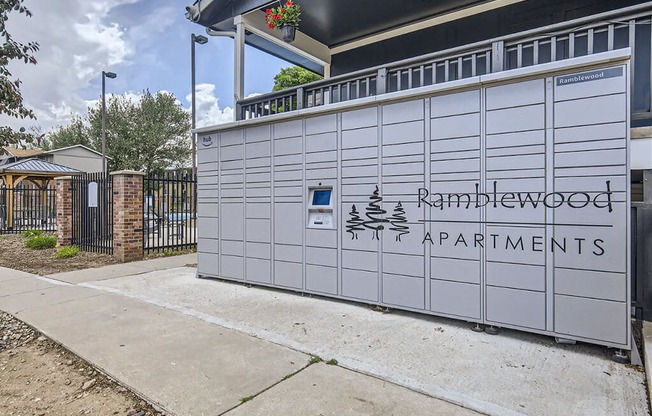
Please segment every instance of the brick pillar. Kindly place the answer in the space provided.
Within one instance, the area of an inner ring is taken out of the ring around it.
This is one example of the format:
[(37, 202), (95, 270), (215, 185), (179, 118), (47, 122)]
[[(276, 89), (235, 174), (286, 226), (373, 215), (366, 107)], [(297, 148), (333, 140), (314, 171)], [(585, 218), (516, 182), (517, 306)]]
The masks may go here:
[(57, 244), (60, 246), (72, 245), (72, 217), (73, 213), (72, 206), (72, 177), (67, 176), (65, 177), (59, 177), (55, 179), (56, 183), (56, 217), (57, 239)]
[(125, 262), (143, 259), (143, 179), (144, 173), (135, 171), (119, 171), (110, 173), (113, 179), (113, 254), (119, 261)]

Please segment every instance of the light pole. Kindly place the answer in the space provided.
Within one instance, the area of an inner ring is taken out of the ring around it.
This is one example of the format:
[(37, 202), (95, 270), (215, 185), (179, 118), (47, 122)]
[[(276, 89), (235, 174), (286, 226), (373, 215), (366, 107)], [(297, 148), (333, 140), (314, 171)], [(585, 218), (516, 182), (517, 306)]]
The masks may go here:
[[(207, 43), (208, 40), (206, 36), (191, 34), (191, 87), (192, 125), (191, 127), (193, 131), (196, 126), (196, 105), (195, 82), (195, 44), (197, 43), (202, 45)], [(192, 171), (193, 179), (196, 174), (196, 134), (192, 131), (191, 136), (192, 143), (191, 145), (192, 161)]]
[(106, 156), (106, 111), (105, 88), (105, 80), (107, 77), (113, 79), (117, 76), (115, 73), (102, 71), (102, 156), (103, 172), (106, 176), (107, 171)]

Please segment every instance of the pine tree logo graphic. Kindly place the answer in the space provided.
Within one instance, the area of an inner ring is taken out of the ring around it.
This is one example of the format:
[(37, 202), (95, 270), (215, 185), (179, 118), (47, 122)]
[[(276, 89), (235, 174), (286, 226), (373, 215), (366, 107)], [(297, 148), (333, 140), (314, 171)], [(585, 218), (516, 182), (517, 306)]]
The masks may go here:
[(380, 233), (384, 228), (383, 224), (389, 221), (382, 217), (387, 212), (381, 207), (382, 198), (378, 186), (376, 185), (375, 189), (366, 208), (366, 217), (369, 219), (363, 223), (363, 226), (374, 231), (371, 239), (380, 239)]
[(352, 209), (349, 214), (351, 218), (345, 222), (349, 225), (346, 226), (347, 232), (351, 234), (351, 240), (358, 239), (358, 231), (365, 231), (364, 224), (364, 220), (360, 217), (360, 213), (357, 210), (355, 205), (352, 205)]
[(396, 242), (402, 242), (401, 237), (404, 235), (409, 234), (409, 226), (405, 225), (407, 222), (405, 210), (400, 201), (399, 201), (394, 210), (393, 215), (388, 218), (388, 220), (392, 226), (388, 228), (397, 233), (396, 238)]

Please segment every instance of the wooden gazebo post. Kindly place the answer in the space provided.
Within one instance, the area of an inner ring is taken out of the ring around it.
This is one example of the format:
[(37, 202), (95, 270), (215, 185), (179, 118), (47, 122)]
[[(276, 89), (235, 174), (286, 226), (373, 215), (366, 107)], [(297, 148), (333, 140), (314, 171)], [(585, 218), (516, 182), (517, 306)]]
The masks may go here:
[[(48, 183), (56, 177), (68, 175), (77, 175), (83, 173), (78, 170), (38, 159), (33, 158), (31, 159), (22, 160), (6, 165), (0, 166), (0, 180), (4, 181), (6, 188), (5, 198), (6, 210), (7, 228), (14, 228), (14, 223), (16, 216), (15, 208), (16, 188), (23, 180), (27, 180), (33, 183), (39, 189), (34, 191), (31, 201), (36, 208), (35, 212), (30, 212), (29, 215), (33, 219), (42, 221), (47, 219), (47, 212), (43, 209), (48, 203), (47, 189)], [(40, 189), (40, 198), (38, 192)]]
[(5, 199), (7, 214), (7, 228), (13, 228), (13, 210), (14, 188), (13, 175), (9, 174), (5, 176), (5, 182), (7, 187), (6, 200)]
[(7, 174), (5, 177), (5, 183), (7, 183), (7, 196), (5, 202), (7, 206), (7, 228), (13, 228), (13, 222), (15, 214), (14, 212), (15, 202), (15, 187), (29, 176), (26, 175), (16, 176), (12, 174)]

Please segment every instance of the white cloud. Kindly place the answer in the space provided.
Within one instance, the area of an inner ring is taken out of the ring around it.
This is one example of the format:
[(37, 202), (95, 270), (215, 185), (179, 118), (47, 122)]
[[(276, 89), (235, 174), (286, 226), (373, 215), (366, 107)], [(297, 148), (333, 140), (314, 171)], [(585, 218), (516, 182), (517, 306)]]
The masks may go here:
[[(106, 98), (107, 106), (111, 99), (115, 96), (124, 97), (133, 104), (138, 104), (141, 100), (143, 96), (143, 92), (126, 91), (125, 93), (119, 94), (107, 93)], [(84, 110), (98, 106), (100, 102), (101, 97), (93, 100), (83, 100), (84, 106)]]
[[(168, 51), (160, 45), (163, 39), (176, 39), (181, 32), (174, 26), (182, 19), (183, 3), (178, 7), (177, 0), (146, 2), (139, 0), (25, 0), (25, 4), (33, 13), (31, 19), (15, 13), (10, 13), (7, 28), (15, 40), (25, 43), (34, 41), (39, 43), (40, 49), (35, 55), (38, 65), (28, 65), (14, 61), (9, 65), (15, 79), (19, 77), (25, 106), (34, 110), (37, 120), (19, 120), (0, 115), (0, 125), (8, 125), (15, 128), (38, 126), (45, 132), (56, 126), (68, 124), (74, 116), (87, 114), (87, 108), (96, 105), (100, 97), (101, 70), (117, 72), (119, 79), (107, 81), (107, 93), (118, 93), (125, 90), (130, 83), (129, 76), (138, 77), (141, 84), (147, 85), (147, 73), (156, 80), (156, 68), (175, 69), (179, 59), (186, 60), (185, 51)], [(198, 84), (197, 89), (197, 126), (207, 126), (233, 121), (235, 111), (230, 107), (220, 108), (215, 84)], [(133, 101), (139, 101), (143, 91), (125, 93)], [(174, 88), (176, 80), (170, 80), (169, 85)], [(177, 52), (185, 54), (181, 58)]]
[(174, 22), (177, 16), (181, 13), (180, 8), (166, 7), (160, 7), (149, 12), (138, 25), (131, 28), (128, 32), (129, 38), (135, 42), (146, 41), (158, 38), (154, 35), (160, 34), (167, 30)]
[(37, 120), (17, 120), (0, 115), (0, 123), (16, 127), (38, 124), (45, 130), (59, 124), (65, 124), (73, 115), (85, 112), (87, 104), (81, 96), (83, 90), (87, 88), (92, 80), (97, 80), (102, 70), (110, 70), (112, 66), (126, 62), (134, 52), (133, 44), (126, 34), (126, 28), (115, 22), (108, 21), (108, 15), (115, 7), (135, 3), (140, 0), (67, 0), (45, 1), (28, 0), (25, 4), (33, 13), (31, 19), (16, 13), (10, 13), (7, 28), (15, 40), (25, 43), (32, 41), (39, 42), (40, 49), (35, 55), (38, 65), (28, 65), (14, 61), (9, 67), (14, 77), (22, 81), (21, 90), (26, 106), (34, 110)]
[[(231, 122), (234, 120), (234, 113), (233, 108), (229, 107), (221, 109), (219, 105), (219, 98), (215, 96), (215, 90), (216, 86), (213, 84), (204, 83), (196, 85), (196, 99), (197, 107), (196, 118), (197, 116), (196, 125), (198, 127), (202, 127)], [(190, 103), (191, 97), (191, 93), (186, 98)]]

